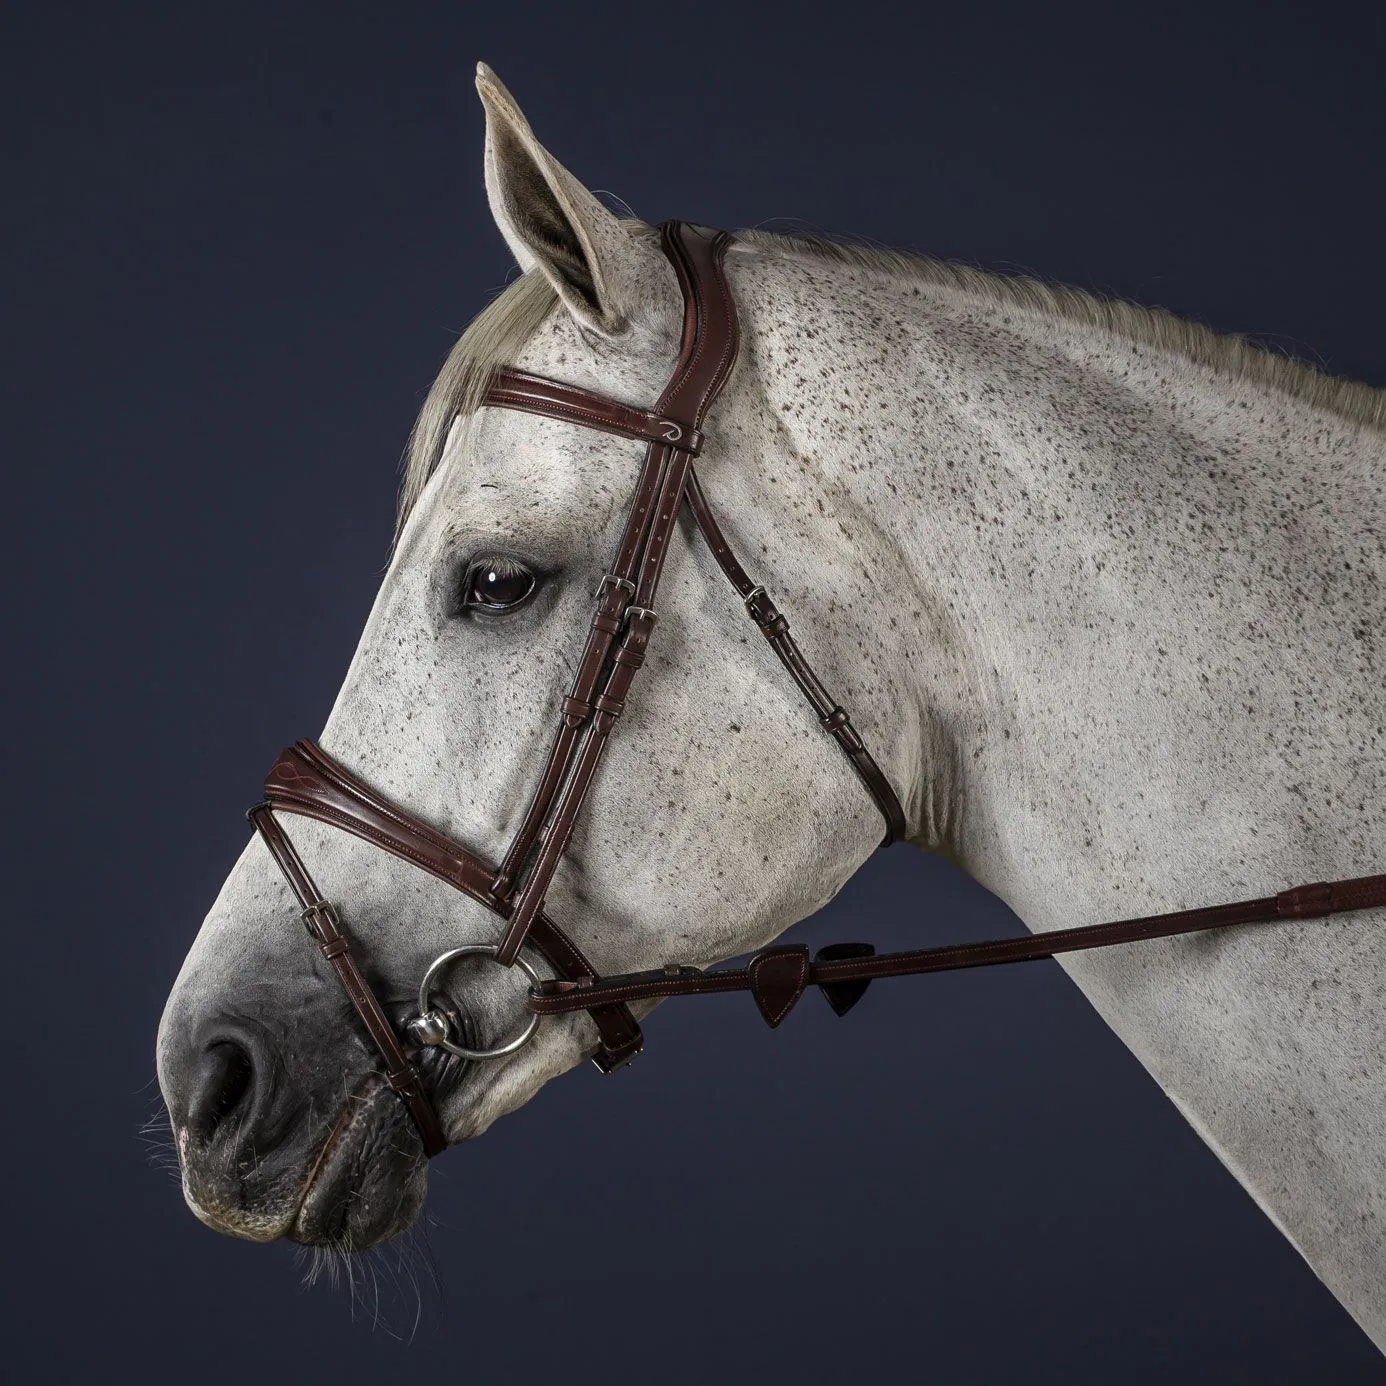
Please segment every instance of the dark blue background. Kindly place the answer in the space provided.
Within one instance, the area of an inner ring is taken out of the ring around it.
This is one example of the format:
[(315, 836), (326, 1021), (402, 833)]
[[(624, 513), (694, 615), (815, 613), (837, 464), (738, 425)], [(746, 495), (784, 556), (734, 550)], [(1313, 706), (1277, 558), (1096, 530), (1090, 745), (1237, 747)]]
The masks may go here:
[[(7, 596), (5, 1003), (8, 1036), (4, 1352), (23, 1380), (294, 1381), (604, 1382), (1277, 1383), (1386, 1381), (1383, 1360), (1052, 963), (878, 986), (846, 1023), (812, 997), (773, 1035), (743, 997), (667, 1006), (648, 1022), (648, 1054), (616, 1079), (585, 1068), (438, 1165), (418, 1262), (425, 1285), (417, 1332), (413, 1296), (382, 1292), (383, 1325), (343, 1293), (300, 1289), (290, 1249), (234, 1243), (198, 1226), (136, 1135), (156, 1102), (151, 1059), (159, 1009), (194, 930), (247, 833), (240, 815), (277, 747), (322, 724), (377, 585), (390, 534), (397, 455), (439, 358), (510, 268), (484, 203), (475, 60), (495, 65), (550, 148), (593, 188), (614, 190), (649, 221), (675, 215), (732, 228), (782, 218), (1154, 302), (1383, 384), (1383, 10), (1339, 4), (1058, 5), (704, 4), (47, 4), (10, 16), (1, 56)], [(874, 861), (802, 938), (868, 937), (894, 947), (1012, 931), (1008, 911), (940, 863), (898, 848)]]

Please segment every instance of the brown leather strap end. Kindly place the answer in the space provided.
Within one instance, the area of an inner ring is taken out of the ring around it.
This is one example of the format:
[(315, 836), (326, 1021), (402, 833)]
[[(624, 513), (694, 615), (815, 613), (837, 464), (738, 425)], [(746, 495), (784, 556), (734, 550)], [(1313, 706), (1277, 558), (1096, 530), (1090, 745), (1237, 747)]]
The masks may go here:
[(764, 950), (752, 959), (747, 970), (749, 988), (762, 1015), (771, 1028), (777, 1028), (787, 1016), (802, 994), (808, 982), (810, 966), (809, 950), (804, 946), (798, 945)]

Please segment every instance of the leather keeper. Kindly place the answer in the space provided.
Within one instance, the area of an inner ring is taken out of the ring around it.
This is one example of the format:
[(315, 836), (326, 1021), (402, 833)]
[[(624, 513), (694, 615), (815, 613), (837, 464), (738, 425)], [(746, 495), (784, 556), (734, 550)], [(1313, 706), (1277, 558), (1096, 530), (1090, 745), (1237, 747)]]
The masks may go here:
[(1281, 892), (1275, 897), (1276, 911), (1279, 916), (1293, 918), (1313, 917), (1333, 912), (1333, 888), (1331, 883), (1320, 882), (1304, 885)]
[(848, 722), (844, 722), (843, 726), (833, 729), (831, 733), (845, 752), (851, 757), (856, 758), (866, 756), (865, 746), (855, 728)]
[(349, 942), (343, 937), (339, 936), (321, 944), (321, 951), (324, 957), (330, 960), (334, 959), (349, 951)]
[(746, 601), (747, 610), (762, 631), (768, 633), (782, 633), (788, 629), (788, 623), (763, 588), (752, 594)]
[(787, 1016), (805, 989), (810, 972), (810, 956), (807, 946), (797, 945), (764, 950), (752, 959), (747, 968), (749, 988), (763, 1017), (771, 1028), (777, 1028)]
[(327, 943), (340, 936), (340, 919), (334, 907), (327, 901), (310, 905), (301, 911), (300, 916), (305, 927), (312, 937), (321, 943)]

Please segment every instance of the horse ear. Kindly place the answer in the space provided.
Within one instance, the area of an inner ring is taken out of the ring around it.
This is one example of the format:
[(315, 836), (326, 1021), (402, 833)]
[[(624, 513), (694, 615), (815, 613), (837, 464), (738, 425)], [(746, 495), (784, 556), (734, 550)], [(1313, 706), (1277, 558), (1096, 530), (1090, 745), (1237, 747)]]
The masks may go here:
[(523, 270), (538, 268), (551, 282), (569, 311), (584, 325), (609, 336), (626, 328), (641, 302), (641, 285), (648, 289), (652, 262), (663, 259), (647, 238), (614, 216), (541, 146), (509, 92), (485, 63), (478, 63), (476, 83), (486, 112), (485, 181), (493, 217)]

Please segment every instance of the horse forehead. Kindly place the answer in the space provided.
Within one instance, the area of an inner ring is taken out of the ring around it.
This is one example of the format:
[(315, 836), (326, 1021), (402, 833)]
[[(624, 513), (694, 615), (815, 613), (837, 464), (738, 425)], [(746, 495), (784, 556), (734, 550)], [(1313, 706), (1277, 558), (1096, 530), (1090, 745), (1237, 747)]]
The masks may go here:
[(460, 434), (444, 460), (445, 474), (439, 517), (445, 534), (476, 539), (487, 535), (525, 545), (541, 546), (604, 531), (629, 500), (638, 475), (644, 444), (567, 423), (502, 408), (483, 407), (472, 426)]

